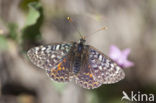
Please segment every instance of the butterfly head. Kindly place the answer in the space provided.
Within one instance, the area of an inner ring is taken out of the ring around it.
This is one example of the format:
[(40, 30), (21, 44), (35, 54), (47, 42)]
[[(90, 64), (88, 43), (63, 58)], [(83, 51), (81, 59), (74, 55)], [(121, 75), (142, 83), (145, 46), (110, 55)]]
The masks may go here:
[(79, 39), (79, 43), (84, 44), (86, 42), (85, 37), (86, 36), (81, 36), (80, 41)]

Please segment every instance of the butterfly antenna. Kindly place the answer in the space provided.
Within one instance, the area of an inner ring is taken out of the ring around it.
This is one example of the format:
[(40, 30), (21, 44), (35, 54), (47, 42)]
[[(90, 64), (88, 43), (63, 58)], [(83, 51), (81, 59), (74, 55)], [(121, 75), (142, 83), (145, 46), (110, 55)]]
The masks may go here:
[(77, 28), (72, 22), (72, 19), (69, 17), (67, 17), (67, 20), (71, 23), (74, 28), (79, 34), (81, 38), (85, 38), (84, 37)]
[(87, 36), (87, 38), (88, 38), (96, 34), (96, 33), (107, 29), (107, 27), (103, 27), (99, 29)]

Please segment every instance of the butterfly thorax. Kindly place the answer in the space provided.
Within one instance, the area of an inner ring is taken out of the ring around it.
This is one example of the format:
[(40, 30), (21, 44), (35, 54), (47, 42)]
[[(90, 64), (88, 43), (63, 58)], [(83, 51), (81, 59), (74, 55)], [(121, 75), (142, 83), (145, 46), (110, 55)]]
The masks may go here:
[(82, 53), (84, 48), (85, 39), (80, 39), (77, 47), (77, 52)]

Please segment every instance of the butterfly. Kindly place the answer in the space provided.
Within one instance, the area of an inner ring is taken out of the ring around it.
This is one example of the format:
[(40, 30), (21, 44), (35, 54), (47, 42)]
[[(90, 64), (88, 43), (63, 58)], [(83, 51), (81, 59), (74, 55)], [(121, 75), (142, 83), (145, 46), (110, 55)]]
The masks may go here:
[(38, 67), (45, 70), (49, 77), (53, 79), (54, 81), (63, 82), (68, 82), (73, 80), (80, 86), (87, 89), (92, 89), (97, 88), (103, 84), (110, 84), (115, 83), (125, 78), (125, 74), (122, 68), (118, 65), (114, 61), (92, 46), (88, 45), (85, 45), (86, 40), (85, 40), (82, 36), (78, 42), (61, 43), (57, 43), (50, 45), (43, 45), (32, 48), (28, 50), (27, 54), (31, 62)]

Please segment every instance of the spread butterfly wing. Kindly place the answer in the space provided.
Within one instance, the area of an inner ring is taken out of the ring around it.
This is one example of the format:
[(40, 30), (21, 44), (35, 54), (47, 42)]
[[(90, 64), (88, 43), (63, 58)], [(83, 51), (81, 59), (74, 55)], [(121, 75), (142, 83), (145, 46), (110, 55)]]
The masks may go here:
[(106, 56), (101, 52), (97, 50), (93, 47), (90, 46), (89, 49), (89, 64), (91, 67), (91, 72), (92, 72), (95, 79), (100, 82), (104, 84), (110, 84), (115, 83), (125, 78), (125, 74), (122, 68), (119, 66), (112, 60), (108, 57)]
[(31, 49), (27, 52), (27, 54), (31, 62), (38, 67), (46, 70), (52, 70), (50, 69), (56, 67), (69, 52), (72, 46), (72, 43), (67, 43), (65, 44), (57, 44), (42, 46), (35, 47)]

